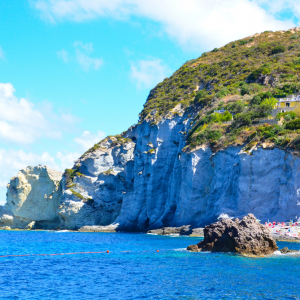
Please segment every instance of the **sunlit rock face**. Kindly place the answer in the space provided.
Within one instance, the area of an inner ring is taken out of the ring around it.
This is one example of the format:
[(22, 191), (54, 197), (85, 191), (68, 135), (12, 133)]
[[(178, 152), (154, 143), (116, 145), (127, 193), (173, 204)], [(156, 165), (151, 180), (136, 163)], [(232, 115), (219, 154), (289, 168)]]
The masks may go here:
[(24, 221), (50, 221), (58, 219), (57, 212), (61, 195), (61, 187), (60, 182), (62, 177), (62, 173), (46, 167), (38, 166), (36, 167), (28, 167), (24, 170), (21, 170), (16, 177), (13, 177), (7, 187), (7, 205), (13, 216)]
[(131, 140), (121, 145), (109, 140), (102, 148), (92, 152), (77, 161), (78, 170), (83, 176), (74, 176), (75, 192), (81, 194), (84, 200), (80, 199), (65, 187), (59, 213), (62, 224), (67, 228), (79, 228), (85, 225), (100, 225), (118, 224), (117, 230), (132, 231), (142, 231), (170, 226), (175, 227), (186, 225), (201, 227), (217, 220), (220, 215), (240, 218), (249, 213), (254, 213), (257, 218), (263, 221), (272, 220), (278, 221), (297, 220), (300, 213), (300, 182), (299, 177), (300, 159), (285, 151), (276, 148), (272, 150), (258, 149), (249, 155), (242, 151), (242, 147), (230, 147), (214, 153), (208, 148), (203, 147), (188, 153), (183, 151), (185, 134), (189, 128), (189, 119), (179, 116), (152, 126), (146, 122), (132, 128), (124, 135)]
[(133, 177), (134, 155), (135, 143), (130, 139), (110, 137), (101, 143), (97, 150), (87, 154), (75, 162), (75, 167), (78, 172), (71, 182), (66, 182), (66, 178), (62, 180), (64, 189), (58, 213), (61, 221), (61, 226), (67, 228), (78, 229), (86, 225), (108, 225), (114, 222), (121, 210), (123, 200), (127, 192), (133, 191)]
[(3, 227), (7, 226), (12, 227), (14, 223), (14, 218), (11, 212), (4, 206), (0, 206), (0, 227)]

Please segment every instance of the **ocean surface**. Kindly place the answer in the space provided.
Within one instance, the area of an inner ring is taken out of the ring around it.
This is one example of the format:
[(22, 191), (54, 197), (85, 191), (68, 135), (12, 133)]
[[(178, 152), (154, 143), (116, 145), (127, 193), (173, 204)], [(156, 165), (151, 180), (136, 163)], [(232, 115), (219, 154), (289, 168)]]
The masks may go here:
[[(104, 252), (100, 253), (41, 256), (20, 256), (0, 257), (0, 299), (150, 299), (296, 299), (300, 299), (300, 255), (276, 255), (266, 258), (249, 258), (231, 254), (195, 253), (190, 253), (184, 250), (188, 245), (198, 243), (201, 238), (161, 236), (141, 234), (111, 233), (88, 233), (44, 231), (0, 231), (0, 255), (51, 254), (87, 252)], [(288, 243), (278, 242), (280, 248), (287, 246), (291, 249), (300, 250), (300, 243)]]

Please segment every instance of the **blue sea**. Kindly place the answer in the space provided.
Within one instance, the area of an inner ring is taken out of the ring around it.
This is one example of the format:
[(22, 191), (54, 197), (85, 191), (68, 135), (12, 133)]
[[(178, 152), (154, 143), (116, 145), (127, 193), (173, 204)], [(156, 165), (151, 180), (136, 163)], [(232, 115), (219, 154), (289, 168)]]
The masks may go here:
[[(161, 236), (141, 234), (111, 233), (92, 233), (41, 231), (0, 231), (0, 255), (53, 254), (87, 252), (104, 252), (99, 253), (46, 256), (20, 256), (0, 257), (0, 299), (150, 299), (296, 299), (300, 299), (300, 255), (276, 255), (266, 258), (249, 258), (231, 254), (199, 253), (190, 253), (184, 250), (188, 245), (198, 243), (200, 238)], [(300, 250), (300, 243), (288, 243), (278, 242), (280, 248), (286, 246), (290, 248)]]

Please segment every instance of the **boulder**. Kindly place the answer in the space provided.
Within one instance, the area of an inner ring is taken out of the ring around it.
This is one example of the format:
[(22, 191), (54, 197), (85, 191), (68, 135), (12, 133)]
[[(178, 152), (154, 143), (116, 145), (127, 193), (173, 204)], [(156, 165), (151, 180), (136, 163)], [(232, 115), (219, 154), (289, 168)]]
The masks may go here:
[(0, 230), (11, 230), (11, 227), (9, 226), (3, 226), (5, 227), (0, 227)]
[(291, 250), (287, 247), (282, 248), (284, 249), (279, 250), (282, 254), (293, 253), (294, 253), (298, 252), (299, 254), (299, 250)]
[(37, 166), (35, 167), (28, 167), (24, 170), (19, 171), (18, 175), (12, 178), (10, 182), (7, 186), (7, 204), (13, 216), (28, 223), (32, 221), (49, 221), (58, 219), (58, 215), (57, 213), (61, 195), (61, 189), (60, 182), (62, 178), (62, 173), (49, 168), (45, 166)]
[(244, 255), (257, 256), (269, 255), (278, 249), (275, 241), (272, 237), (271, 232), (258, 222), (253, 214), (249, 214), (241, 220), (237, 219), (233, 220), (229, 219), (224, 219), (205, 227), (204, 232), (204, 240), (197, 244), (189, 246), (187, 250), (197, 252), (201, 251), (205, 252), (209, 251), (214, 252), (231, 252)]

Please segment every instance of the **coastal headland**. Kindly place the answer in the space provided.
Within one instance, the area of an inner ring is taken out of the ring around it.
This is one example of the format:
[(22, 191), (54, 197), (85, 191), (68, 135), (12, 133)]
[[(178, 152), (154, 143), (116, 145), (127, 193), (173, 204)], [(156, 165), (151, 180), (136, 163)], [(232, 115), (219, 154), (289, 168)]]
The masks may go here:
[[(61, 173), (44, 166), (29, 167), (19, 172), (8, 185), (6, 206), (0, 208), (0, 227), (27, 229), (59, 229), (89, 231), (101, 231), (148, 232), (154, 234), (202, 235), (201, 228), (220, 219), (241, 218), (252, 212), (263, 224), (269, 220), (280, 222), (300, 222), (299, 190), (300, 148), (300, 86), (298, 82), (299, 50), (296, 41), (299, 37), (299, 27), (288, 30), (256, 34), (215, 49), (187, 62), (171, 76), (151, 90), (139, 118), (139, 122), (119, 135), (107, 137), (96, 144), (75, 161), (73, 167)], [(280, 239), (298, 238), (286, 228), (272, 233)]]

